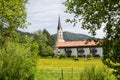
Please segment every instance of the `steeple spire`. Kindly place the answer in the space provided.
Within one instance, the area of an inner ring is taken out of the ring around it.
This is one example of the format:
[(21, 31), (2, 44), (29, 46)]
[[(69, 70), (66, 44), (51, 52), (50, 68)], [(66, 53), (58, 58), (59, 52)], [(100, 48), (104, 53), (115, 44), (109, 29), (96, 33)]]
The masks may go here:
[(63, 35), (63, 31), (61, 26), (60, 17), (59, 15), (58, 21), (57, 34), (57, 42), (64, 42)]
[(62, 29), (61, 24), (60, 17), (59, 15), (58, 22), (58, 30), (61, 29)]

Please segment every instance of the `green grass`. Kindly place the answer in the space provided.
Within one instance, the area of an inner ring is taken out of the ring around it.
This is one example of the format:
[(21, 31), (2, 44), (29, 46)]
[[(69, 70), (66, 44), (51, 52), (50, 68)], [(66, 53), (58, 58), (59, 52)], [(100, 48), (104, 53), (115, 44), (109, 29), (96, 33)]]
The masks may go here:
[[(89, 77), (85, 77), (89, 75), (91, 77), (94, 77), (95, 75), (97, 78), (100, 74), (100, 77), (104, 77), (102, 78), (102, 80), (103, 80), (104, 80), (104, 79), (103, 78), (108, 76), (110, 76), (111, 78), (111, 74), (109, 75), (109, 73), (105, 73), (109, 71), (106, 71), (106, 68), (104, 71), (103, 66), (104, 68), (104, 64), (103, 64), (101, 59), (94, 59), (94, 58), (90, 60), (86, 60), (85, 58), (79, 59), (79, 61), (74, 61), (74, 60), (70, 58), (64, 59), (59, 59), (55, 58), (47, 59), (41, 58), (40, 60), (39, 58), (38, 65), (36, 75), (36, 80), (88, 80), (88, 79)], [(114, 78), (112, 74), (112, 78), (112, 80), (116, 80), (117, 79), (113, 79)], [(105, 79), (105, 80), (111, 80), (111, 79)], [(92, 71), (94, 71), (95, 68), (95, 72)], [(101, 80), (101, 79), (99, 79), (97, 80)], [(93, 74), (94, 72), (94, 76), (93, 75)], [(91, 80), (93, 79), (89, 79), (90, 80)], [(94, 66), (94, 69), (93, 68)]]
[(74, 70), (80, 70), (84, 69), (85, 66), (91, 66), (95, 65), (93, 66), (100, 68), (98, 67), (102, 67), (105, 65), (103, 64), (101, 59), (95, 59), (87, 60), (84, 58), (78, 60), (80, 61), (75, 61), (72, 59), (67, 58), (69, 59), (58, 59), (52, 58), (54, 59), (40, 59), (38, 62), (38, 69), (41, 70), (41, 69), (44, 70), (45, 69), (46, 71), (46, 69), (50, 70), (54, 70), (52, 69), (57, 70), (65, 69), (65, 70), (69, 69), (74, 68)]

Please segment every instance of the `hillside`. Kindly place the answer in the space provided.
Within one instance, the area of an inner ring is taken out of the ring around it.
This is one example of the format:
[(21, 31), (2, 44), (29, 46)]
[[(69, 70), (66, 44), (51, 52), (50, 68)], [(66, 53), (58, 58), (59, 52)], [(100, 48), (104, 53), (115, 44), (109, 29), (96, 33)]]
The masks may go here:
[[(84, 34), (80, 34), (69, 32), (65, 32), (67, 31), (63, 32), (63, 37), (65, 41), (75, 41), (82, 40), (87, 39), (85, 40), (91, 39), (93, 38), (89, 36)], [(54, 36), (55, 40), (57, 39), (57, 34), (52, 35)]]
[[(79, 34), (65, 31), (64, 33), (63, 31), (63, 37), (65, 41), (74, 41), (85, 40), (92, 39), (92, 37), (84, 34)], [(27, 32), (17, 31), (22, 35), (26, 35), (31, 36), (35, 34)], [(57, 39), (57, 33), (55, 34), (53, 34), (53, 36), (55, 39), (56, 41)], [(96, 38), (95, 37), (95, 39), (96, 39)]]
[(28, 35), (29, 37), (33, 35), (33, 33), (25, 32), (18, 30), (16, 31), (22, 35)]

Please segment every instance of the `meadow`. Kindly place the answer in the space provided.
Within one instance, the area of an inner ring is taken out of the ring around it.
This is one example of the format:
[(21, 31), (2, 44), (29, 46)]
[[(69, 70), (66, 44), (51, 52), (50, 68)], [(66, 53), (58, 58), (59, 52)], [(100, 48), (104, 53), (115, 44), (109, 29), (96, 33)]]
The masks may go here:
[(54, 70), (52, 69), (57, 70), (65, 69), (63, 70), (65, 70), (69, 69), (74, 68), (74, 70), (78, 70), (76, 71), (81, 70), (85, 67), (89, 66), (93, 66), (93, 65), (97, 67), (102, 67), (105, 65), (103, 64), (101, 59), (94, 59), (94, 58), (90, 60), (86, 60), (85, 58), (79, 59), (79, 61), (75, 61), (71, 58), (63, 59), (54, 58), (48, 59), (46, 59), (42, 58), (44, 59), (39, 59), (38, 64), (38, 69), (42, 70), (40, 69), (44, 70), (42, 69), (47, 69)]
[[(97, 58), (92, 58), (91, 60), (87, 60), (84, 58), (79, 59), (79, 61), (74, 61), (72, 58), (62, 59), (53, 58), (49, 59), (41, 58), (40, 60), (39, 58), (38, 65), (36, 75), (37, 79), (36, 77), (36, 80), (86, 80), (90, 77), (88, 75), (93, 76), (91, 77), (94, 78), (95, 76), (98, 77), (98, 74), (101, 74), (101, 76), (104, 76), (100, 78), (102, 78), (103, 79), (89, 79), (90, 80), (104, 80), (103, 78), (103, 77), (105, 77), (106, 75), (106, 77), (109, 76), (108, 72), (106, 68), (103, 63), (102, 62), (101, 58), (95, 59)], [(113, 75), (111, 76), (112, 78), (112, 80), (115, 80)], [(85, 77), (85, 75), (86, 74), (86, 76), (88, 76), (88, 78)], [(105, 80), (111, 80), (109, 78)], [(83, 73), (85, 72), (89, 72), (87, 73)], [(104, 66), (105, 68), (103, 68)], [(95, 73), (97, 74), (94, 74)]]

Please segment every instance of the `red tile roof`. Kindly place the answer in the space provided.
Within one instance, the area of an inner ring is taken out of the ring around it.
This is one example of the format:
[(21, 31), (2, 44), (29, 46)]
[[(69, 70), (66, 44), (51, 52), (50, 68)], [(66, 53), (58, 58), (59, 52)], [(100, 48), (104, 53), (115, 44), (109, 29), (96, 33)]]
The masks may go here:
[(62, 48), (63, 47), (86, 47), (93, 46), (97, 46), (97, 44), (93, 41), (89, 41), (89, 42), (85, 40), (81, 41), (72, 41), (62, 42), (58, 42), (56, 45), (56, 47)]

